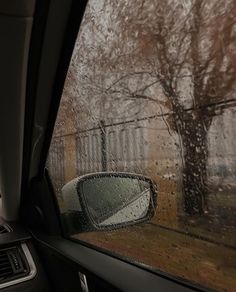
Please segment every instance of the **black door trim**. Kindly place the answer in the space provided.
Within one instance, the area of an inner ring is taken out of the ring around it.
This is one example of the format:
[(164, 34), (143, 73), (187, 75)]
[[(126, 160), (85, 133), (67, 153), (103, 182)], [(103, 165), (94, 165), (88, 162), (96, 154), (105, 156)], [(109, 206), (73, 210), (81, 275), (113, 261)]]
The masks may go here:
[(183, 292), (198, 291), (211, 291), (198, 286), (191, 287), (187, 284), (180, 283), (163, 275), (158, 275), (139, 267), (98, 251), (73, 241), (64, 239), (60, 237), (49, 236), (38, 233), (32, 233), (39, 246), (50, 249), (53, 252), (60, 255), (78, 265), (78, 272), (80, 268), (93, 274), (122, 291), (134, 291), (138, 292), (159, 291)]

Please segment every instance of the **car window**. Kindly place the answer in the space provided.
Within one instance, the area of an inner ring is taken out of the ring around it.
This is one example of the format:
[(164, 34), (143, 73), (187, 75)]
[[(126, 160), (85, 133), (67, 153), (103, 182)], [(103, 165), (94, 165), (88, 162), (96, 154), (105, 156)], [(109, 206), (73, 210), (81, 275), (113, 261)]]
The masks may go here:
[[(175, 278), (179, 278), (220, 291), (233, 291), (236, 286), (236, 239), (235, 235), (236, 227), (236, 84), (236, 4), (234, 0), (140, 0), (132, 1), (90, 0), (76, 41), (65, 84), (48, 158), (47, 165), (57, 197), (62, 216), (76, 210), (81, 214), (80, 199), (75, 184), (70, 184), (63, 193), (62, 188), (72, 181), (90, 173), (125, 172), (143, 175), (150, 178), (157, 186), (157, 203), (154, 214), (149, 220), (120, 229), (73, 231), (69, 232), (72, 239), (85, 242), (104, 251), (155, 271), (162, 271)], [(109, 180), (94, 180), (93, 185), (84, 183), (82, 190), (88, 194), (85, 201), (96, 220), (104, 220), (106, 212), (114, 212), (116, 204), (132, 197), (137, 188), (130, 179), (122, 183), (122, 191)], [(88, 218), (78, 217), (76, 222), (85, 222)], [(100, 197), (101, 193), (105, 199), (108, 210)], [(69, 208), (66, 200), (71, 200)], [(67, 225), (72, 225), (72, 218)], [(142, 186), (141, 192), (147, 188)]]

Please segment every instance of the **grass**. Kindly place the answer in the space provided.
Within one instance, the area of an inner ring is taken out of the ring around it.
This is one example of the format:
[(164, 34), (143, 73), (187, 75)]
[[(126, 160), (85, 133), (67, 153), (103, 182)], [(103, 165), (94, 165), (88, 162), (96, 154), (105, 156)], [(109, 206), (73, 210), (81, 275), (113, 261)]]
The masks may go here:
[(236, 283), (236, 250), (185, 235), (161, 228), (156, 225), (144, 224), (111, 232), (97, 232), (75, 235), (74, 238), (80, 239), (102, 248), (106, 249), (124, 257), (140, 262), (177, 277), (220, 291), (235, 291)]

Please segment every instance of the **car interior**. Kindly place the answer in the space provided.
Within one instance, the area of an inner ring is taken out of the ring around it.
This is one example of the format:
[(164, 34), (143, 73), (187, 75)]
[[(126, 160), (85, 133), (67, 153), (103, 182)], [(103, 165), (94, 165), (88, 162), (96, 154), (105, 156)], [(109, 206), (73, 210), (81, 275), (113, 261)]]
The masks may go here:
[[(87, 1), (69, 0), (1, 0), (0, 5), (0, 34), (1, 38), (0, 55), (0, 191), (0, 290), (4, 292), (25, 291), (87, 291), (193, 291), (206, 291), (202, 286), (177, 278), (170, 277), (167, 273), (148, 270), (145, 265), (139, 266), (103, 252), (88, 245), (70, 240), (62, 227), (65, 223), (61, 217), (58, 205), (48, 173), (45, 167), (48, 152), (65, 79), (78, 30), (80, 26)], [(107, 217), (95, 223), (105, 228)]]

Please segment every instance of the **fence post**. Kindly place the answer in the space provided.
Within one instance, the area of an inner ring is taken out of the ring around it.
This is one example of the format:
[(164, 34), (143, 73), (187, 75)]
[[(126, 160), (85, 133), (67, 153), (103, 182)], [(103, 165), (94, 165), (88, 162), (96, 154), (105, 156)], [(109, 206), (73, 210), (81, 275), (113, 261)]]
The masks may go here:
[(101, 140), (101, 159), (102, 167), (102, 171), (107, 171), (107, 160), (106, 143), (106, 131), (105, 124), (104, 120), (101, 120), (100, 123)]

